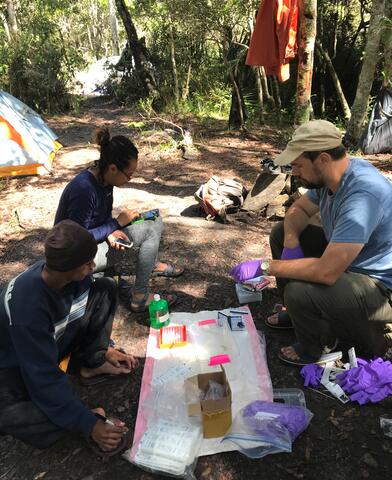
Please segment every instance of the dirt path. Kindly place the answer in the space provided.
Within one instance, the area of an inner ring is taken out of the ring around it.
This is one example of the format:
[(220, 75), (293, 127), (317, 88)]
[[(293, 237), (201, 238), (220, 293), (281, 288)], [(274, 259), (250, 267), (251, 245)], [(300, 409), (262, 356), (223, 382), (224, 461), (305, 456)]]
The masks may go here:
[[(239, 178), (250, 188), (259, 170), (260, 153), (276, 153), (283, 146), (286, 133), (266, 128), (259, 132), (259, 139), (254, 140), (217, 129), (212, 132), (200, 127), (192, 121), (198, 152), (196, 159), (191, 161), (183, 160), (177, 151), (167, 151), (168, 137), (158, 131), (152, 132), (159, 122), (150, 122), (148, 136), (137, 126), (141, 116), (102, 100), (87, 103), (77, 117), (65, 116), (51, 119), (49, 123), (65, 146), (56, 157), (52, 176), (11, 180), (0, 190), (1, 228), (3, 241), (0, 247), (1, 264), (0, 280), (2, 284), (42, 256), (42, 241), (52, 224), (59, 197), (67, 182), (99, 154), (90, 142), (92, 128), (107, 123), (113, 132), (129, 135), (137, 141), (141, 152), (140, 166), (131, 183), (115, 192), (115, 207), (136, 205), (142, 210), (159, 207), (165, 220), (166, 228), (160, 258), (177, 262), (185, 266), (185, 274), (177, 280), (152, 280), (153, 288), (160, 291), (176, 291), (181, 299), (175, 310), (192, 312), (237, 305), (232, 281), (226, 273), (232, 265), (248, 258), (269, 256), (268, 239), (271, 223), (261, 219), (254, 225), (233, 226), (207, 222), (197, 214), (193, 194), (197, 187), (213, 174)], [(391, 409), (392, 399), (375, 406), (359, 407), (353, 404), (344, 405), (313, 392), (305, 391), (307, 405), (315, 415), (308, 430), (296, 441), (292, 454), (282, 454), (252, 461), (235, 452), (200, 458), (196, 470), (197, 478), (206, 480), (257, 479), (261, 478), (286, 479), (385, 479), (390, 477), (392, 442), (380, 433), (379, 416)], [(34, 450), (8, 437), (0, 437), (0, 480), (55, 479), (121, 479), (145, 480), (159, 477), (144, 472), (118, 457), (104, 463), (94, 455), (80, 438), (71, 437), (43, 452)], [(114, 387), (82, 389), (75, 383), (83, 398), (91, 407), (100, 405), (125, 420), (132, 431), (135, 422), (148, 330), (141, 320), (121, 306), (116, 317), (114, 339), (141, 360), (141, 367), (132, 377)], [(266, 293), (262, 304), (251, 306), (257, 328), (266, 333), (270, 371), (274, 387), (302, 388), (299, 370), (283, 366), (276, 357), (279, 346), (293, 340), (291, 333), (275, 333), (264, 327), (264, 320), (277, 299), (273, 285)]]

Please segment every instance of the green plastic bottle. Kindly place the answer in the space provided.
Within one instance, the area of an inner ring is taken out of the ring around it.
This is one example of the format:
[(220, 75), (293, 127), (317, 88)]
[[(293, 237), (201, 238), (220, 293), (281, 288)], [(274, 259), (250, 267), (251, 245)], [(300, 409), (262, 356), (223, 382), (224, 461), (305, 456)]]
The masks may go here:
[(165, 299), (161, 299), (160, 294), (154, 294), (154, 299), (149, 305), (149, 309), (150, 323), (152, 328), (159, 329), (168, 325), (169, 325), (170, 321), (168, 303)]

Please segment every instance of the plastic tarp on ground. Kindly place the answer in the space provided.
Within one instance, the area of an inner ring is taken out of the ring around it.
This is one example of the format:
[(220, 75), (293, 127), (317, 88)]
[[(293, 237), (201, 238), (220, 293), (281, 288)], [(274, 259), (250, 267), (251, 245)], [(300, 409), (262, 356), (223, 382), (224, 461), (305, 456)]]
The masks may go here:
[[(171, 313), (171, 324), (187, 325), (188, 342), (186, 346), (169, 349), (159, 349), (158, 344), (158, 331), (151, 329), (148, 342), (137, 417), (132, 448), (125, 453), (124, 457), (129, 461), (145, 468), (147, 463), (141, 463), (141, 452), (147, 431), (156, 428), (156, 424), (175, 422), (184, 426), (188, 420), (188, 414), (184, 388), (184, 380), (199, 373), (209, 373), (213, 371), (220, 371), (220, 365), (209, 366), (210, 358), (229, 354), (231, 361), (223, 365), (232, 393), (232, 417), (251, 401), (258, 400), (272, 401), (273, 396), (271, 381), (265, 354), (265, 344), (263, 335), (256, 330), (251, 314), (247, 306), (241, 306), (238, 310), (244, 311), (243, 320), (245, 327), (243, 331), (233, 331), (226, 325), (220, 328), (218, 320), (218, 311), (204, 311), (197, 313)], [(222, 438), (203, 439), (195, 456), (211, 455), (215, 453), (233, 450), (237, 447), (229, 442), (221, 442)], [(155, 446), (151, 449), (151, 462), (157, 462), (157, 458), (162, 454), (162, 458), (169, 454), (169, 447), (166, 442), (161, 446), (164, 452), (157, 451)], [(160, 471), (155, 463), (155, 467), (149, 471)], [(228, 315), (230, 310), (223, 310)], [(183, 444), (176, 447), (183, 448)]]
[(50, 129), (39, 115), (33, 110), (22, 102), (6, 92), (0, 92), (0, 149), (1, 153), (0, 162), (0, 178), (12, 176), (16, 176), (36, 174), (47, 174), (51, 169), (53, 159), (56, 151), (61, 148), (61, 144), (57, 140), (57, 135)]
[(372, 111), (368, 126), (363, 136), (361, 145), (362, 151), (366, 154), (385, 153), (392, 152), (392, 90), (388, 88), (383, 88), (378, 95)]

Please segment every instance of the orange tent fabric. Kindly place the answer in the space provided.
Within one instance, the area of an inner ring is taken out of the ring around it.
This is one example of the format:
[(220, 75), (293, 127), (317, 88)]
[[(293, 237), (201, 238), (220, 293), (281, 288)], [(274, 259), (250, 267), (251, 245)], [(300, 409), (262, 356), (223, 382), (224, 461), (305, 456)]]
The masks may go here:
[(57, 150), (61, 148), (61, 144), (57, 141), (57, 135), (51, 131), (39, 115), (22, 102), (8, 93), (0, 91), (0, 179), (5, 177), (36, 174), (46, 174), (50, 172), (54, 156)]
[(21, 148), (25, 148), (26, 147), (23, 141), (22, 137), (6, 119), (0, 115), (0, 128), (1, 136), (9, 140), (11, 140), (17, 143)]
[(290, 77), (289, 68), (289, 61), (294, 58), (297, 52), (297, 34), (299, 18), (299, 12), (301, 4), (301, 0), (262, 0), (257, 16), (255, 28), (251, 40), (246, 60), (246, 65), (257, 66), (263, 66), (267, 75), (276, 75), (281, 82), (286, 80)]

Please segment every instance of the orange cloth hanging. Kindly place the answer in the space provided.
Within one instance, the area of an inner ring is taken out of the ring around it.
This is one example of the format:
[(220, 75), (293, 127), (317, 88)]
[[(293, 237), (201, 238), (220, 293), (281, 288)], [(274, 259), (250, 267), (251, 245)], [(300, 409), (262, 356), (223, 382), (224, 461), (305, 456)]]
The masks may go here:
[(263, 0), (258, 11), (255, 28), (251, 39), (246, 60), (246, 65), (257, 66), (263, 66), (267, 75), (276, 75), (281, 82), (288, 80), (290, 75), (289, 68), (289, 61), (294, 58), (297, 52), (297, 36), (299, 17), (299, 12), (301, 0)]

